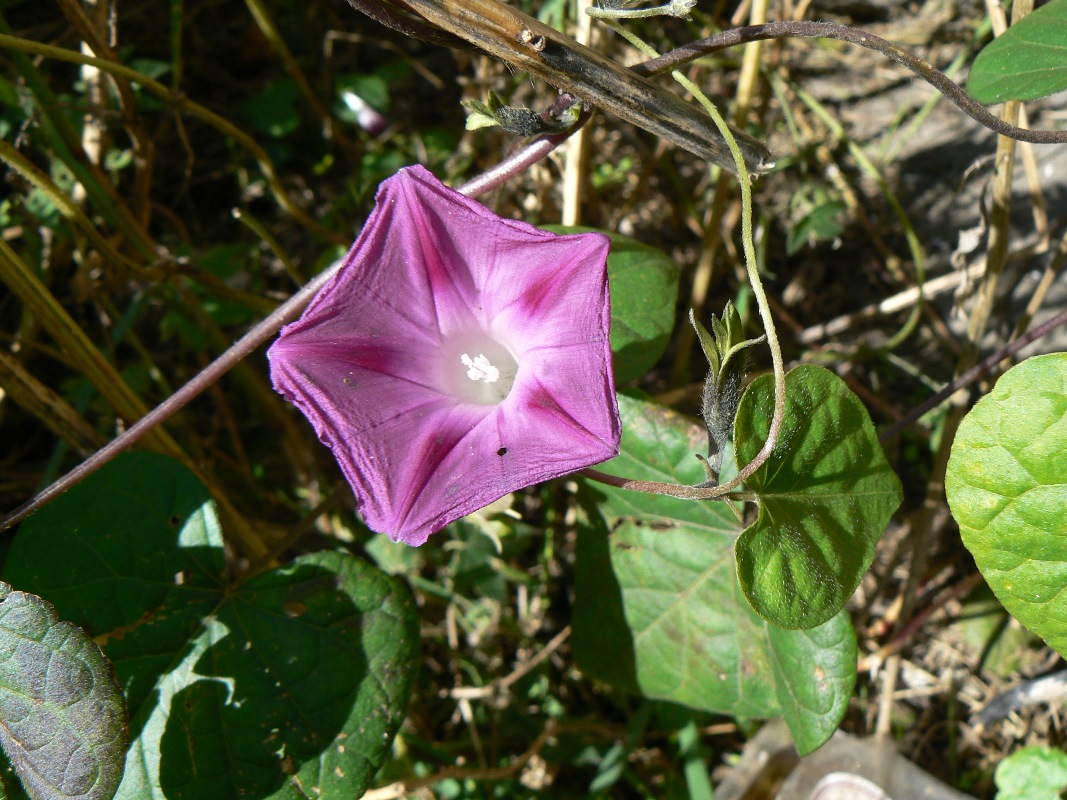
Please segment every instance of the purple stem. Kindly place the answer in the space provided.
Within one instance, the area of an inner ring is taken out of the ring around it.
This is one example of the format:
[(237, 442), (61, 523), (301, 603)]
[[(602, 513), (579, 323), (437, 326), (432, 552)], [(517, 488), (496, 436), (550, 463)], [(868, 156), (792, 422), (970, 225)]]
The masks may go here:
[(312, 298), (341, 265), (340, 260), (316, 277), (249, 331), (190, 381), (122, 433), (75, 468), (58, 479), (30, 500), (0, 520), (0, 531), (10, 528), (51, 500), (66, 491), (138, 441), (153, 428), (163, 422), (190, 402), (288, 322), (298, 316)]
[(572, 135), (590, 119), (591, 111), (583, 111), (574, 125), (566, 131), (541, 137), (487, 171), (457, 189), (461, 193), (471, 197), (478, 197), (499, 186), (512, 177), (543, 158)]
[(914, 408), (900, 420), (880, 434), (879, 441), (884, 444), (961, 389), (975, 382), (991, 371), (1002, 361), (1012, 356), (1032, 342), (1043, 336), (1055, 328), (1067, 323), (1067, 308), (1050, 319), (1018, 338), (956, 378), (922, 404)]

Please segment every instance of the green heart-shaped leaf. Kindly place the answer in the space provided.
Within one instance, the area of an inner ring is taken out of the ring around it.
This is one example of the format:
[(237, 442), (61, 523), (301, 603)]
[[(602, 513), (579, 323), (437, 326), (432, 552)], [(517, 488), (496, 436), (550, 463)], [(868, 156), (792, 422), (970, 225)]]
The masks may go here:
[(219, 523), (206, 488), (180, 464), (153, 453), (124, 455), (39, 512), (21, 528), (5, 566), (5, 578), (53, 600), (60, 613), (90, 630), (102, 643), (129, 701), (133, 742), (118, 797), (273, 798), (359, 796), (370, 784), (404, 715), (417, 664), (419, 623), (410, 596), (396, 580), (348, 554), (330, 552), (310, 554), (234, 587), (227, 582)]
[[(856, 642), (848, 616), (842, 613), (815, 631), (788, 631), (775, 628), (755, 615), (741, 594), (734, 573), (732, 549), (742, 525), (725, 502), (689, 501), (625, 491), (590, 483), (582, 488), (586, 506), (596, 506), (578, 541), (573, 645), (576, 659), (588, 675), (645, 696), (745, 718), (785, 717), (801, 752), (810, 752), (832, 734), (847, 708), (856, 676)], [(693, 484), (704, 479), (703, 469), (693, 454), (707, 445), (703, 427), (653, 404), (619, 397), (623, 426), (622, 454), (603, 469), (637, 479)]]
[[(758, 519), (742, 533), (735, 546), (740, 585), (756, 613), (778, 626), (795, 629), (816, 627), (840, 612), (874, 559), (875, 546), (902, 498), (901, 483), (886, 461), (865, 407), (840, 378), (820, 366), (802, 365), (786, 374), (786, 413), (782, 431), (769, 459), (746, 483), (759, 497)], [(750, 463), (766, 442), (773, 410), (773, 376), (765, 375), (755, 380), (744, 393), (735, 422), (735, 447), (738, 466)]]
[(126, 707), (113, 671), (97, 645), (72, 623), (58, 620), (53, 605), (34, 595), (12, 590), (9, 585), (0, 581), (0, 745), (29, 795), (36, 800), (78, 798), (85, 800), (110, 800), (122, 776), (127, 744)]
[(992, 589), (1007, 610), (1061, 654), (1067, 654), (1067, 488), (1067, 354), (1059, 353), (1033, 357), (1010, 369), (997, 382), (992, 392), (980, 399), (963, 420), (954, 439), (946, 475), (946, 495), (963, 540)]

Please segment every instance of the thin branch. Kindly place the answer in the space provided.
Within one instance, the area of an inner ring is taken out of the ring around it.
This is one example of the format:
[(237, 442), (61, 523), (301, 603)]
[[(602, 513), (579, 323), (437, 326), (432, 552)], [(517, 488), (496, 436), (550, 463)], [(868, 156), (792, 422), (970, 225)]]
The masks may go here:
[(801, 21), (778, 21), (760, 25), (744, 26), (724, 31), (716, 35), (684, 45), (661, 56), (630, 68), (639, 75), (654, 75), (676, 69), (680, 66), (720, 50), (754, 41), (788, 37), (834, 39), (870, 49), (887, 56), (929, 83), (973, 119), (997, 133), (1017, 140), (1040, 144), (1067, 143), (1067, 131), (1031, 130), (1008, 124), (990, 112), (961, 87), (930, 64), (891, 42), (862, 30), (827, 22)]
[(563, 724), (554, 719), (549, 719), (541, 733), (524, 753), (512, 759), (507, 766), (486, 768), (447, 767), (431, 775), (420, 778), (408, 778), (378, 789), (371, 790), (362, 796), (362, 800), (399, 800), (422, 788), (429, 787), (448, 779), (463, 780), (496, 781), (504, 780), (513, 776), (523, 768), (545, 747), (548, 742), (562, 731), (577, 729), (578, 726)]
[[(404, 0), (404, 5), (440, 27), (475, 44), (486, 52), (518, 69), (583, 99), (587, 102), (646, 130), (706, 160), (734, 171), (734, 162), (719, 133), (708, 117), (676, 94), (643, 79), (616, 63), (513, 7), (493, 0)], [(740, 143), (751, 172), (767, 171), (773, 162), (764, 144), (741, 131), (734, 131), (734, 136)]]
[(962, 388), (974, 383), (996, 367), (1001, 361), (1012, 356), (1031, 343), (1058, 327), (1067, 323), (1067, 308), (1041, 325), (1010, 343), (962, 374), (926, 401), (913, 409), (900, 420), (881, 434), (878, 439), (883, 444), (896, 436), (927, 413), (938, 406)]
[(339, 261), (322, 273), (265, 318), (185, 385), (85, 461), (60, 478), (30, 500), (0, 520), (0, 532), (8, 529), (109, 462), (194, 399), (287, 323), (299, 315), (317, 292), (336, 272), (343, 262)]
[(487, 685), (474, 687), (456, 687), (443, 693), (455, 699), (476, 700), (488, 699), (507, 693), (511, 686), (553, 654), (569, 637), (572, 627), (568, 625), (542, 648), (536, 655), (519, 665), (508, 675), (493, 681)]

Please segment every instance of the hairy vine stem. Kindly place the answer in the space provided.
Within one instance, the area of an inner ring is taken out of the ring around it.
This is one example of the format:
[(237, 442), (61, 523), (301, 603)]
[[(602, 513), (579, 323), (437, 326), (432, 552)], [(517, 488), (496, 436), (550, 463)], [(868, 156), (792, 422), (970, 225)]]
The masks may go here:
[(785, 372), (783, 358), (767, 297), (759, 273), (754, 243), (752, 222), (753, 212), (750, 180), (740, 151), (726, 123), (713, 104), (693, 82), (676, 70), (673, 75), (678, 82), (688, 89), (708, 112), (726, 140), (736, 161), (742, 208), (741, 212), (742, 242), (748, 279), (755, 298), (771, 355), (774, 378), (774, 407), (766, 441), (755, 457), (739, 471), (735, 477), (726, 483), (707, 488), (711, 497), (722, 497), (751, 477), (768, 460), (776, 445), (784, 422), (786, 398)]
[[(774, 407), (766, 441), (753, 459), (738, 471), (736, 476), (728, 482), (714, 486), (683, 487), (695, 493), (683, 495), (695, 499), (724, 499), (765, 464), (776, 446), (784, 420), (786, 395), (784, 362), (766, 294), (759, 274), (753, 238), (751, 182), (742, 151), (725, 120), (700, 88), (680, 72), (672, 71), (672, 77), (692, 94), (707, 112), (723, 137), (735, 162), (741, 197), (742, 242), (748, 279), (755, 297), (771, 354), (774, 377)], [(623, 483), (614, 485), (643, 492), (680, 496), (674, 484), (623, 479)], [(611, 20), (604, 20), (612, 29), (646, 54), (655, 56), (655, 51), (640, 38)], [(581, 473), (595, 480), (603, 480), (604, 474), (594, 470), (588, 470)]]
[(930, 64), (891, 42), (862, 30), (828, 22), (806, 21), (778, 21), (757, 25), (743, 26), (727, 30), (713, 36), (681, 46), (661, 56), (631, 68), (640, 75), (656, 75), (676, 68), (706, 55), (731, 47), (755, 41), (778, 38), (824, 38), (842, 41), (876, 51), (890, 58), (929, 83), (971, 118), (995, 132), (1013, 139), (1040, 144), (1067, 143), (1067, 131), (1032, 130), (1011, 125), (990, 112), (961, 87)]

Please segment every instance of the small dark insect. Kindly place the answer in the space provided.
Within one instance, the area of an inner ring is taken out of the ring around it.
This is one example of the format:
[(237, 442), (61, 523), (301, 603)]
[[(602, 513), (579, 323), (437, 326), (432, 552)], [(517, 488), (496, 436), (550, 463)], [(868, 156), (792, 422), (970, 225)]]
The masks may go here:
[(502, 447), (497, 451), (497, 455), (502, 457), (502, 456), (506, 455), (508, 451), (506, 447)]

